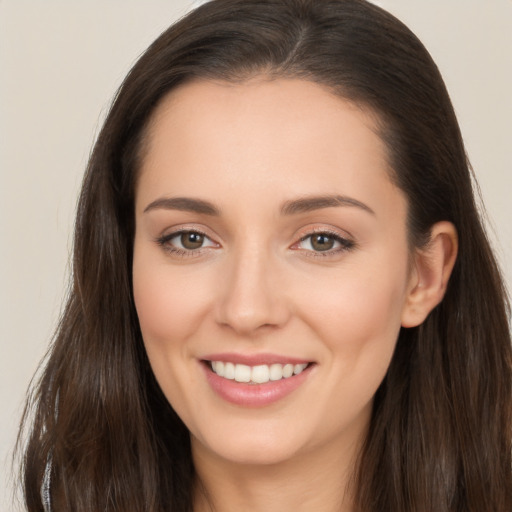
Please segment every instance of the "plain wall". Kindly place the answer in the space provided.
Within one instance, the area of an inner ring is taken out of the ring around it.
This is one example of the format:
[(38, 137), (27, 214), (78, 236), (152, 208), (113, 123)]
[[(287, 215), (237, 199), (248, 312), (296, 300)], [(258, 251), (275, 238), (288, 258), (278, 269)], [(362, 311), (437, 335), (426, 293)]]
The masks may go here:
[[(78, 3), (61, 0), (0, 0), (0, 336), (0, 511), (17, 510), (11, 503), (10, 459), (26, 388), (48, 344), (58, 318), (67, 283), (74, 211), (79, 186), (91, 146), (113, 94), (135, 59), (160, 32), (189, 9), (193, 2), (184, 0), (89, 0)], [(492, 237), (510, 288), (512, 281), (512, 160), (509, 148), (512, 130), (512, 0), (383, 0), (376, 2), (398, 16), (422, 39), (441, 69), (457, 111), (469, 154), (479, 180), (493, 231)]]

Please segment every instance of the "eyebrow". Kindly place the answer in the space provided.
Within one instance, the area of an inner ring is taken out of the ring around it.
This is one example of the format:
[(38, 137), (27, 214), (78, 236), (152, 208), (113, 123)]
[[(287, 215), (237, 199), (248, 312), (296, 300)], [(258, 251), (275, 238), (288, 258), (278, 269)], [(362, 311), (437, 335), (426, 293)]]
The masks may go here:
[(346, 206), (359, 208), (375, 216), (375, 212), (367, 205), (353, 198), (339, 195), (323, 195), (321, 196), (314, 196), (301, 198), (285, 202), (281, 209), (281, 213), (284, 215), (291, 215), (308, 212), (314, 210), (335, 207), (339, 207)]
[(144, 209), (144, 213), (157, 209), (168, 209), (184, 211), (214, 216), (220, 216), (220, 210), (213, 204), (207, 201), (198, 199), (182, 197), (167, 198), (163, 198), (160, 198), (152, 202)]
[[(367, 205), (353, 198), (337, 195), (322, 195), (320, 196), (310, 196), (293, 200), (287, 201), (281, 206), (281, 214), (288, 216), (333, 207), (354, 207), (359, 208), (375, 216), (375, 212)], [(183, 197), (177, 197), (169, 198), (165, 197), (157, 199), (149, 204), (144, 210), (144, 213), (157, 209), (162, 209), (177, 210), (213, 216), (220, 216), (220, 209), (210, 202), (205, 200)]]

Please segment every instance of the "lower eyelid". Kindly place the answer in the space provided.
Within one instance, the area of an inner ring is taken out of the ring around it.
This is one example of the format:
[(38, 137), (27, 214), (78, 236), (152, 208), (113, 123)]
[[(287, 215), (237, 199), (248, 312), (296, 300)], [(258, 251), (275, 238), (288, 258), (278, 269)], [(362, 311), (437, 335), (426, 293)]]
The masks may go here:
[(354, 250), (355, 244), (349, 243), (351, 244), (342, 244), (337, 247), (327, 250), (322, 251), (318, 251), (311, 249), (298, 249), (301, 253), (303, 257), (308, 258), (335, 258), (340, 257)]

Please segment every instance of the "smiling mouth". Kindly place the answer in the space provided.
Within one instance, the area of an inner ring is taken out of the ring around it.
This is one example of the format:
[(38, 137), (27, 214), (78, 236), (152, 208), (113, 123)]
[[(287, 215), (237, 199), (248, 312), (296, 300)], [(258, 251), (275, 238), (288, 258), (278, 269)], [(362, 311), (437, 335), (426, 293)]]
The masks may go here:
[(211, 370), (220, 377), (240, 383), (255, 384), (263, 384), (288, 379), (300, 374), (312, 363), (292, 364), (293, 363), (283, 364), (259, 365), (251, 366), (243, 364), (236, 364), (231, 362), (215, 361), (205, 361)]

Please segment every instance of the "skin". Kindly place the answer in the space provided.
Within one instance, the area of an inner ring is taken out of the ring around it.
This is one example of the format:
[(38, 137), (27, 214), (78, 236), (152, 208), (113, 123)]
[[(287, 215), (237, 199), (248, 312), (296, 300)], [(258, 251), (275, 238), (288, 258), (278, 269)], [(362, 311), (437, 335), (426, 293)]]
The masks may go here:
[[(194, 462), (200, 480), (216, 511), (341, 510), (350, 511), (350, 493), (346, 490), (357, 453), (368, 429), (373, 397), (388, 368), (401, 326), (418, 325), (442, 297), (456, 252), (456, 234), (447, 222), (436, 225), (428, 256), (409, 248), (406, 227), (407, 200), (391, 181), (386, 149), (377, 133), (373, 116), (308, 81), (258, 78), (239, 84), (199, 81), (183, 86), (169, 94), (154, 112), (136, 193), (136, 229), (133, 266), (134, 297), (148, 356), (163, 392), (190, 430)], [(245, 407), (226, 402), (209, 387), (201, 360), (208, 354), (223, 352), (246, 354), (269, 353), (304, 359), (314, 363), (305, 382), (284, 399), (264, 407)], [(283, 206), (305, 198), (336, 195), (350, 200), (334, 205), (310, 205), (310, 209), (283, 213)], [(206, 200), (218, 210), (215, 216), (206, 211), (188, 211), (184, 202), (172, 205), (161, 200), (180, 197)], [(179, 229), (204, 233), (204, 245), (197, 249), (180, 249)], [(316, 232), (350, 241), (336, 244), (328, 251), (316, 251), (308, 236)], [(195, 511), (208, 510), (204, 493), (198, 491)]]

